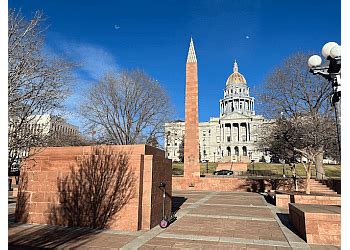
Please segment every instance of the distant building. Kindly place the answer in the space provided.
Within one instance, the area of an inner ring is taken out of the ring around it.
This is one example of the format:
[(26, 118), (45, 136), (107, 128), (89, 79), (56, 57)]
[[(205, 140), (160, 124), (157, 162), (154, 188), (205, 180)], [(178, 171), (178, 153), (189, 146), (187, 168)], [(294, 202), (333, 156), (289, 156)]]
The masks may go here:
[[(200, 154), (201, 161), (217, 162), (219, 161), (230, 162), (248, 162), (252, 160), (258, 161), (263, 158), (269, 162), (269, 156), (258, 149), (257, 144), (261, 125), (269, 122), (263, 116), (255, 114), (254, 97), (251, 98), (245, 77), (238, 71), (238, 65), (235, 60), (233, 71), (227, 79), (224, 91), (224, 96), (220, 101), (220, 117), (212, 117), (208, 122), (199, 122)], [(182, 151), (181, 147), (185, 130), (185, 123), (182, 121), (173, 121), (165, 124), (165, 146), (167, 157), (174, 161), (180, 161)]]
[(68, 123), (63, 119), (57, 116), (49, 115), (45, 114), (47, 115), (39, 115), (32, 117), (30, 117), (31, 122), (30, 123), (33, 130), (34, 131), (42, 130), (42, 134), (46, 135), (50, 133), (60, 135), (79, 135), (79, 131), (78, 127)]
[[(34, 135), (36, 134), (42, 136), (42, 137), (47, 136), (52, 136), (52, 138), (65, 136), (63, 137), (77, 136), (79, 135), (79, 131), (78, 127), (70, 124), (60, 117), (47, 114), (42, 115), (34, 115), (28, 117), (27, 127), (20, 133), (30, 133)], [(9, 156), (14, 157), (18, 159), (17, 164), (13, 166), (11, 171), (17, 171), (18, 165), (21, 159), (28, 156), (29, 150), (28, 148), (26, 149), (21, 148), (16, 151), (11, 152)], [(13, 126), (9, 125), (9, 132), (14, 130)]]

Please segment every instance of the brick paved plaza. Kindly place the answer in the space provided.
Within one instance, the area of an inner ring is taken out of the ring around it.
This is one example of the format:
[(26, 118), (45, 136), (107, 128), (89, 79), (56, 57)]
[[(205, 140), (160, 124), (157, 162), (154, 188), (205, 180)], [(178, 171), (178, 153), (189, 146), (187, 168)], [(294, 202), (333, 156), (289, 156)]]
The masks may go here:
[(19, 249), (31, 247), (36, 248), (40, 247), (47, 248), (72, 248), (85, 249), (89, 248), (104, 249), (116, 249), (120, 248), (127, 249), (165, 249), (169, 248), (180, 249), (293, 249), (340, 249), (334, 246), (325, 246), (309, 245), (289, 229), (289, 225), (285, 223), (288, 210), (281, 211), (266, 202), (263, 196), (255, 193), (241, 192), (180, 191), (175, 191), (173, 195), (173, 209), (177, 211), (177, 220), (166, 229), (162, 229), (158, 226), (149, 231), (132, 232), (109, 230), (92, 230), (77, 228), (67, 228), (42, 225), (19, 224), (13, 223), (14, 203), (9, 204), (9, 249)]

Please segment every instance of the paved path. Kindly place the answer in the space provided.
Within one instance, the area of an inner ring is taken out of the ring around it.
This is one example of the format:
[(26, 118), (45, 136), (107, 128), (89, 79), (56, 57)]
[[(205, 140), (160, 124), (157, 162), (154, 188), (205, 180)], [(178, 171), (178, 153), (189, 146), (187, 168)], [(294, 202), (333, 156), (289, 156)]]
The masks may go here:
[[(170, 248), (177, 249), (311, 249), (340, 249), (332, 246), (324, 246), (308, 245), (291, 230), (286, 215), (287, 211), (281, 211), (266, 202), (263, 196), (255, 193), (235, 192), (178, 191), (173, 193), (173, 209), (177, 211), (177, 220), (166, 229), (162, 229), (158, 226), (147, 232), (130, 232), (110, 230), (88, 230), (79, 228), (71, 229), (59, 227), (9, 223), (9, 249), (20, 249), (29, 246), (35, 248), (72, 248), (85, 249), (89, 248), (104, 249), (166, 249)], [(8, 219), (11, 220), (11, 214)]]

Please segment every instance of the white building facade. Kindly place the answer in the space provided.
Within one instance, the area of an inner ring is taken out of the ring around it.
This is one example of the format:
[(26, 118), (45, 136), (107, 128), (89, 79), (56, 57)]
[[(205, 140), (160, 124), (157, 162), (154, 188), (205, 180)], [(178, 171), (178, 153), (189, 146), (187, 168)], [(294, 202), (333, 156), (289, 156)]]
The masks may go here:
[[(68, 123), (63, 119), (57, 116), (46, 114), (43, 115), (33, 115), (28, 117), (26, 122), (27, 126), (23, 127), (18, 133), (23, 134), (24, 138), (27, 134), (36, 135), (40, 137), (50, 136), (54, 137), (61, 136), (71, 137), (80, 135), (78, 127)], [(13, 151), (9, 152), (9, 156), (18, 158), (27, 157), (29, 152), (29, 148), (24, 148), (20, 147)], [(9, 133), (16, 131), (12, 125), (14, 121), (10, 122), (8, 129), (9, 129)]]
[[(260, 151), (257, 144), (260, 129), (263, 124), (269, 122), (263, 116), (255, 114), (254, 101), (254, 97), (250, 96), (249, 89), (245, 78), (242, 74), (238, 72), (238, 65), (235, 61), (233, 69), (233, 73), (228, 77), (224, 91), (224, 96), (220, 101), (220, 117), (215, 117), (206, 122), (199, 122), (200, 158), (202, 162), (208, 161), (211, 162), (249, 162), (252, 160), (258, 161), (264, 157), (269, 162), (269, 157), (265, 153)], [(185, 123), (182, 121), (173, 121), (165, 124), (165, 146), (167, 157), (174, 161), (181, 161), (182, 151), (181, 147), (183, 146), (182, 142), (185, 131)]]

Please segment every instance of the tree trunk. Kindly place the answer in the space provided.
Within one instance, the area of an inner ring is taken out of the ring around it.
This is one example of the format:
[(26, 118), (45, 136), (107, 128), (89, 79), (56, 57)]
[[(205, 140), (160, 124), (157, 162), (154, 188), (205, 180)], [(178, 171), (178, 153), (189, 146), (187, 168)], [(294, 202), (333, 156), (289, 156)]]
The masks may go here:
[(305, 190), (306, 194), (310, 194), (310, 187), (311, 171), (311, 166), (312, 164), (309, 160), (306, 170), (307, 170), (306, 173), (306, 185)]
[(315, 156), (315, 162), (316, 174), (316, 178), (317, 180), (321, 180), (324, 179), (325, 175), (325, 173), (323, 167), (323, 161), (324, 151), (322, 146), (318, 148), (317, 153)]

